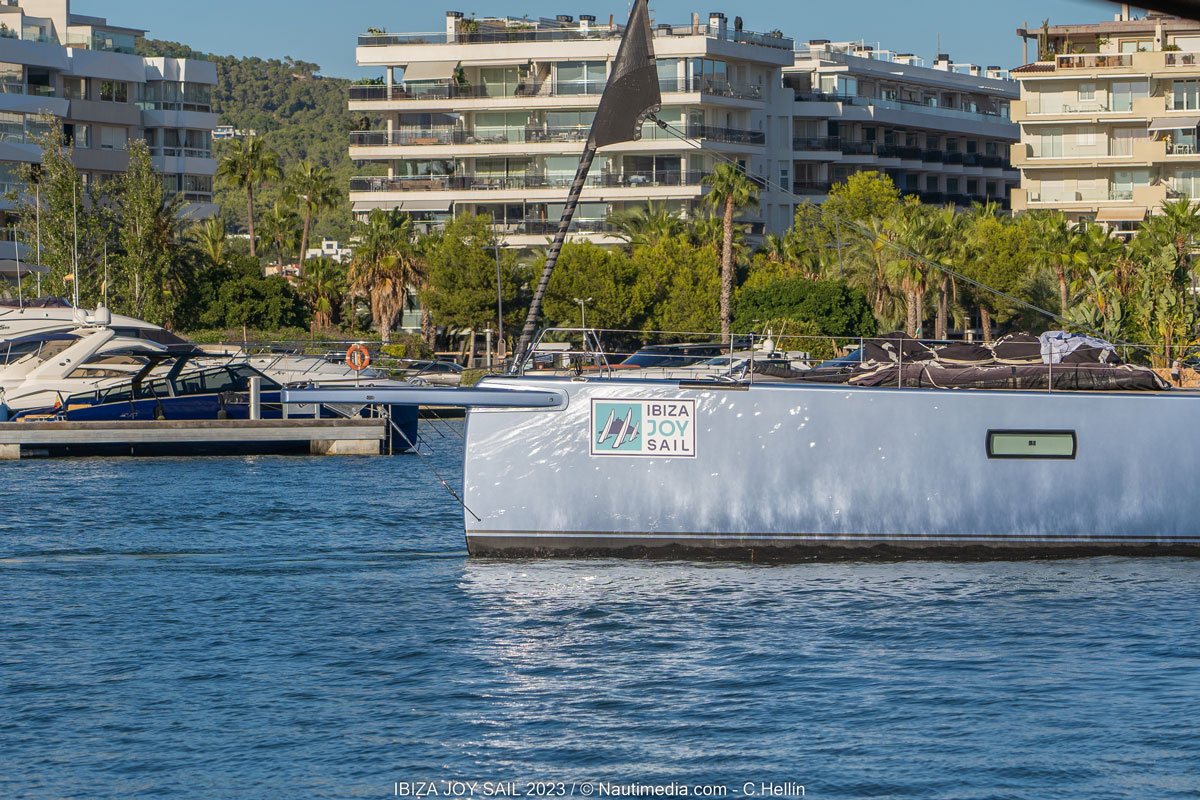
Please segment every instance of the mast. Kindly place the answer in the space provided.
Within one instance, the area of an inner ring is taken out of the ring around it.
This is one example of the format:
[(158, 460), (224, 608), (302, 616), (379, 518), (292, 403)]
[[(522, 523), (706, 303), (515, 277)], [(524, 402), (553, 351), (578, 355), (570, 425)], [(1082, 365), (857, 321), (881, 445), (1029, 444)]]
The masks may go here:
[(558, 257), (561, 251), (597, 149), (610, 144), (639, 139), (642, 124), (648, 115), (658, 110), (661, 100), (653, 48), (647, 0), (634, 0), (627, 25), (624, 32), (591, 128), (538, 284), (509, 370), (516, 373), (524, 361), (541, 316), (541, 305)]

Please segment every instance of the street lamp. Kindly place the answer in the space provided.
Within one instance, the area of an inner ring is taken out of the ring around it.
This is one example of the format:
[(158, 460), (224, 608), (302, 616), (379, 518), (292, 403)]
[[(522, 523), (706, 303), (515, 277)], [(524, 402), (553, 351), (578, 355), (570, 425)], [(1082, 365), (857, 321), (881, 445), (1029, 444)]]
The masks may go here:
[(586, 329), (586, 314), (585, 307), (587, 303), (592, 302), (593, 298), (589, 297), (585, 299), (574, 298), (574, 302), (580, 305), (581, 311), (581, 327)]

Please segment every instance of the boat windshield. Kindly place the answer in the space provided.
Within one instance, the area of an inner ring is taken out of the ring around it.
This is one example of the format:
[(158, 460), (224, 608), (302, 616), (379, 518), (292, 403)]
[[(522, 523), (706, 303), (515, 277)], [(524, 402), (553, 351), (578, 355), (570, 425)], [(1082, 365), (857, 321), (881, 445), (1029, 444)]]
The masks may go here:
[(168, 385), (168, 380), (164, 378), (143, 381), (135, 390), (131, 381), (100, 390), (74, 395), (68, 399), (70, 404), (100, 404), (125, 402), (174, 396), (188, 396), (248, 391), (251, 377), (262, 378), (262, 389), (266, 391), (278, 390), (280, 385), (253, 368), (245, 365), (233, 365), (183, 374)]

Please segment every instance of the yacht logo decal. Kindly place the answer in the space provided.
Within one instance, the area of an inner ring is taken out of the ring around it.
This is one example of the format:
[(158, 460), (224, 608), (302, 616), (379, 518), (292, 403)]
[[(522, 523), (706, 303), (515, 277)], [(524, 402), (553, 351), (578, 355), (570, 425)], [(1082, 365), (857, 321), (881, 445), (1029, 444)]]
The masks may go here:
[(593, 399), (591, 405), (590, 454), (594, 456), (629, 456), (696, 457), (695, 400), (648, 400)]

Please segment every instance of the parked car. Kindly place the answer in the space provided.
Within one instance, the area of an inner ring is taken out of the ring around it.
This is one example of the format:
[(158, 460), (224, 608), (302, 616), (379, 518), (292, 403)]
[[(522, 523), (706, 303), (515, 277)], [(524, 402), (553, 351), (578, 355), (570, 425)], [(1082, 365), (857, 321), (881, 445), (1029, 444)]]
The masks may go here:
[(403, 364), (402, 378), (408, 382), (421, 385), (458, 386), (461, 381), (463, 368), (457, 364), (449, 361), (414, 360)]

